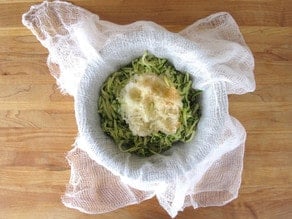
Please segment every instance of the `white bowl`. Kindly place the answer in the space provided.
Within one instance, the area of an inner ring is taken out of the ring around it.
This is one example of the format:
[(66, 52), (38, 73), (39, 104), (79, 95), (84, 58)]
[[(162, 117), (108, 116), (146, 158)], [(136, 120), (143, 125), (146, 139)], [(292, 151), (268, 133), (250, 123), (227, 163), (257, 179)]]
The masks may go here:
[[(219, 145), (213, 144), (222, 134), (224, 123), (224, 119), (228, 114), (228, 102), (227, 95), (225, 92), (224, 83), (220, 82), (209, 83), (212, 79), (210, 68), (208, 68), (208, 58), (200, 44), (188, 40), (177, 34), (162, 30), (153, 30), (143, 31), (130, 32), (119, 35), (109, 41), (99, 53), (100, 57), (97, 61), (92, 63), (88, 66), (87, 70), (81, 79), (75, 102), (75, 107), (78, 129), (83, 141), (81, 148), (87, 152), (91, 158), (125, 180), (129, 179), (141, 182), (141, 187), (143, 182), (154, 183), (163, 181), (167, 183), (182, 176), (192, 169), (212, 156), (214, 157), (214, 150), (217, 150)], [(146, 50), (158, 57), (166, 58), (174, 65), (177, 70), (190, 73), (194, 80), (194, 84), (195, 88), (203, 90), (201, 97), (202, 116), (198, 125), (197, 132), (192, 141), (188, 143), (178, 143), (169, 150), (160, 155), (156, 155), (146, 158), (142, 158), (132, 154), (121, 152), (109, 136), (105, 135), (100, 126), (100, 118), (97, 109), (97, 104), (101, 85), (111, 73), (128, 64), (134, 59), (142, 55)], [(215, 156), (222, 156), (222, 151)]]

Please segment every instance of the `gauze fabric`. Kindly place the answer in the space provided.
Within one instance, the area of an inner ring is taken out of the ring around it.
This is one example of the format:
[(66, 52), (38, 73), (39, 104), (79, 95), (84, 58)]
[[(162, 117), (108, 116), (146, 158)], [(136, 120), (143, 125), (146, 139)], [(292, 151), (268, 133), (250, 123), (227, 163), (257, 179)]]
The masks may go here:
[[(163, 208), (173, 217), (186, 207), (221, 206), (236, 198), (240, 186), (246, 133), (239, 121), (228, 114), (228, 94), (242, 94), (255, 90), (254, 72), (254, 59), (242, 36), (234, 19), (226, 12), (217, 13), (196, 22), (179, 33), (172, 33), (152, 22), (140, 21), (127, 25), (119, 25), (106, 21), (100, 20), (98, 16), (67, 2), (55, 1), (33, 6), (23, 17), (23, 24), (32, 31), (49, 52), (47, 63), (62, 92), (74, 95), (75, 113), (79, 134), (67, 158), (71, 167), (71, 178), (65, 194), (62, 198), (63, 203), (68, 207), (92, 214), (108, 212), (128, 205), (135, 204), (155, 196)], [(178, 70), (190, 73), (194, 80), (194, 87), (202, 90), (201, 101), (202, 114), (194, 139), (188, 143), (176, 145), (161, 155), (154, 155), (148, 158), (141, 158), (131, 154), (121, 152), (109, 137), (104, 134), (99, 125), (100, 121), (97, 110), (97, 103), (100, 87), (109, 74), (143, 54), (146, 50), (158, 57), (167, 58)]]

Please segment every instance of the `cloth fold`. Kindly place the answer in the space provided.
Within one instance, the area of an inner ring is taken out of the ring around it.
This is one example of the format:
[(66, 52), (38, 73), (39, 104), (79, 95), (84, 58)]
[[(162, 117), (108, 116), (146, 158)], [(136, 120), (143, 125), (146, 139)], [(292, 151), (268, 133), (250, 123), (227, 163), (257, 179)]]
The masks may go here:
[[(224, 205), (237, 197), (241, 180), (246, 132), (240, 123), (228, 114), (228, 94), (242, 94), (255, 90), (255, 84), (253, 71), (254, 65), (253, 57), (242, 36), (236, 23), (230, 14), (224, 12), (220, 12), (198, 21), (182, 30), (177, 37), (186, 39), (186, 44), (191, 45), (193, 50), (176, 51), (175, 56), (181, 60), (175, 67), (193, 69), (194, 64), (197, 70), (191, 72), (196, 79), (195, 83), (204, 93), (202, 104), (203, 115), (198, 128), (202, 128), (195, 142), (203, 145), (197, 149), (198, 155), (195, 160), (192, 156), (177, 160), (177, 171), (182, 167), (183, 174), (173, 179), (163, 173), (169, 173), (165, 170), (160, 170), (164, 180), (148, 181), (143, 178), (152, 175), (139, 174), (134, 177), (129, 164), (133, 163), (132, 157), (126, 157), (127, 164), (118, 167), (116, 172), (96, 156), (98, 150), (81, 131), (72, 149), (67, 155), (67, 159), (71, 167), (71, 177), (65, 194), (62, 198), (63, 205), (91, 214), (105, 213), (128, 205), (137, 204), (142, 201), (156, 196), (161, 206), (173, 217), (187, 206), (200, 207)], [(51, 73), (55, 77), (62, 92), (77, 97), (81, 81), (90, 80), (93, 73), (88, 73), (88, 66), (95, 62), (98, 68), (106, 61), (104, 55), (115, 40), (137, 33), (145, 32), (162, 33), (173, 38), (172, 44), (179, 44), (180, 40), (176, 41), (176, 36), (169, 34), (166, 29), (150, 21), (140, 21), (127, 25), (118, 25), (104, 20), (100, 20), (98, 16), (82, 8), (67, 2), (60, 1), (46, 2), (33, 6), (23, 15), (22, 22), (37, 38), (49, 52), (47, 63)], [(163, 161), (173, 158), (172, 154), (179, 154), (184, 152), (176, 149), (169, 154), (156, 159)], [(119, 57), (122, 53), (113, 49), (110, 54)], [(207, 129), (218, 123), (221, 130)], [(143, 167), (143, 171), (147, 169), (151, 172), (152, 164), (148, 162), (148, 168)], [(217, 107), (215, 111), (209, 110), (211, 104)], [(77, 103), (77, 114), (82, 111)], [(158, 54), (160, 48), (152, 50)], [(107, 143), (100, 140), (98, 144)], [(113, 159), (119, 156), (113, 154)], [(160, 39), (150, 39), (154, 41)], [(130, 42), (125, 41), (125, 45)]]

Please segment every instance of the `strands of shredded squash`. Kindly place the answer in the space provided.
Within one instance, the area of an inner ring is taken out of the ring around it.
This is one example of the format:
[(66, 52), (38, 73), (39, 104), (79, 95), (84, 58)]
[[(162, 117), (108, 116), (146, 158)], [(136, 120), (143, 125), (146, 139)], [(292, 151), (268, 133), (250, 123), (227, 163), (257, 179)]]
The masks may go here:
[[(192, 81), (188, 73), (182, 73), (175, 69), (166, 59), (158, 58), (146, 52), (140, 57), (132, 61), (132, 63), (111, 74), (103, 84), (100, 91), (100, 95), (98, 101), (98, 110), (101, 120), (101, 126), (104, 132), (113, 138), (114, 141), (121, 151), (131, 153), (143, 157), (148, 157), (154, 154), (160, 154), (171, 148), (176, 141), (187, 142), (193, 138), (200, 116), (199, 96), (202, 91), (192, 88)], [(179, 126), (174, 134), (166, 134), (160, 131), (144, 136), (134, 135), (122, 114), (121, 109), (120, 95), (122, 90), (131, 80), (135, 76), (143, 74), (155, 74), (164, 80), (164, 81), (168, 86), (172, 86), (178, 91), (181, 96), (182, 106), (180, 110), (179, 121), (180, 125)]]

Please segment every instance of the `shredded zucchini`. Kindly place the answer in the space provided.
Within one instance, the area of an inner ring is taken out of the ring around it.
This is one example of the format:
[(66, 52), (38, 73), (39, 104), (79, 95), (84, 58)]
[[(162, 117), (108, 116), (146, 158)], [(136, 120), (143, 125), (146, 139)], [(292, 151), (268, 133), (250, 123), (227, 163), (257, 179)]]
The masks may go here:
[[(106, 134), (111, 136), (121, 151), (131, 153), (143, 157), (148, 157), (154, 154), (160, 154), (171, 148), (175, 142), (187, 142), (191, 140), (195, 133), (200, 116), (200, 106), (198, 101), (201, 91), (197, 90), (192, 87), (192, 81), (188, 73), (183, 73), (175, 69), (173, 65), (163, 58), (158, 58), (146, 51), (141, 57), (135, 59), (128, 65), (111, 74), (103, 84), (100, 91), (100, 95), (98, 101), (98, 110), (101, 120), (101, 127)], [(182, 98), (182, 106), (179, 118), (180, 124), (175, 134), (166, 134), (159, 131), (146, 136), (142, 136), (134, 135), (121, 113), (121, 109), (120, 94), (122, 90), (130, 81), (135, 75), (148, 74), (156, 74), (163, 79), (168, 86), (174, 86), (178, 91)]]

